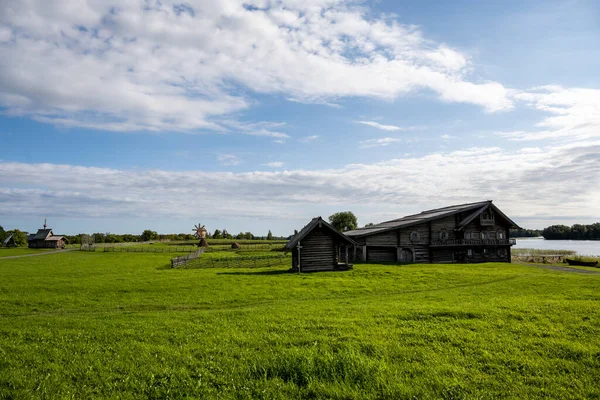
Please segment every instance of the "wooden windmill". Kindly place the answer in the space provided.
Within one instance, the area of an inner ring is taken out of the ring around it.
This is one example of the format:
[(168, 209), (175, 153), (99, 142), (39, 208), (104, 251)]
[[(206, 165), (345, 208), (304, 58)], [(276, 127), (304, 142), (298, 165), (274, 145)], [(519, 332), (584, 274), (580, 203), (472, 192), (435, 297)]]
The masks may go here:
[(208, 247), (208, 244), (206, 238), (207, 232), (207, 228), (206, 230), (205, 225), (201, 225), (199, 222), (198, 224), (194, 226), (193, 233), (194, 231), (194, 235), (199, 241), (198, 246), (201, 247)]

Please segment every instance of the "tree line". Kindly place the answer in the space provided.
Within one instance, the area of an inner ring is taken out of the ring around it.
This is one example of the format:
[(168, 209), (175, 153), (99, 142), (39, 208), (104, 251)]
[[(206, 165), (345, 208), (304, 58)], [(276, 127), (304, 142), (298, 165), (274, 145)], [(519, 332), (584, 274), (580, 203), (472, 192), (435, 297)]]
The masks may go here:
[(541, 236), (548, 240), (600, 240), (600, 222), (588, 225), (580, 224), (575, 224), (571, 226), (561, 225), (552, 225), (541, 230), (521, 229), (510, 229), (510, 237), (514, 238), (523, 237), (539, 237)]
[(519, 228), (521, 229), (510, 229), (510, 237), (513, 238), (534, 237), (538, 237), (542, 236), (542, 230), (530, 229), (523, 229)]
[(588, 225), (575, 224), (570, 227), (565, 225), (553, 225), (544, 229), (542, 232), (542, 236), (546, 239), (551, 240), (600, 240), (600, 223), (596, 223)]
[[(147, 229), (138, 235), (134, 234), (128, 234), (102, 233), (98, 232), (91, 235), (84, 234), (70, 235), (61, 235), (66, 237), (69, 244), (81, 244), (81, 236), (91, 236), (94, 243), (119, 243), (136, 242), (159, 241), (198, 241), (194, 235), (182, 233), (178, 234), (160, 234), (155, 231)], [(290, 237), (282, 237), (274, 236), (269, 229), (267, 236), (257, 236), (249, 232), (241, 232), (235, 235), (231, 234), (225, 229), (216, 229), (212, 234), (208, 233), (207, 238), (212, 239), (253, 240), (282, 240)], [(13, 238), (17, 246), (27, 246), (27, 233), (17, 229), (6, 231), (0, 225), (0, 246), (9, 235), (13, 234)]]

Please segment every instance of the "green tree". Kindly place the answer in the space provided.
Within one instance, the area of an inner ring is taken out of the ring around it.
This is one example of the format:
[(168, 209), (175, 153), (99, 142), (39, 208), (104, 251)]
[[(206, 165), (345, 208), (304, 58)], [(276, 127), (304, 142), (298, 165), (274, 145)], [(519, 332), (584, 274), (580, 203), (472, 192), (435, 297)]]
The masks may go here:
[(144, 241), (158, 240), (159, 238), (159, 236), (157, 232), (156, 231), (148, 230), (144, 230), (142, 234), (141, 235), (141, 240)]
[(269, 240), (273, 240), (273, 236), (271, 231), (269, 229), (266, 239)]
[(223, 236), (220, 230), (219, 229), (215, 229), (215, 230), (212, 236), (213, 239), (219, 239), (223, 238)]
[(328, 218), (333, 227), (342, 232), (357, 229), (358, 225), (356, 216), (350, 211), (343, 212), (339, 212), (332, 215)]
[(367, 227), (374, 226), (374, 223), (370, 223), (372, 222), (368, 223), (364, 226)]
[(123, 235), (122, 236), (122, 240), (125, 242), (135, 242), (139, 241), (139, 237), (135, 235), (129, 234), (125, 234)]
[(21, 247), (22, 246), (27, 246), (27, 235), (23, 232), (17, 229), (15, 229), (7, 232), (7, 236), (11, 234), (12, 234), (16, 245)]
[(6, 232), (2, 226), (0, 226), (0, 245), (5, 240), (7, 236)]
[(105, 238), (105, 242), (108, 243), (119, 243), (123, 241), (121, 236), (116, 234), (107, 233)]
[(105, 243), (106, 239), (106, 235), (103, 233), (94, 233), (93, 235), (94, 239), (94, 243)]
[(250, 232), (246, 232), (245, 234), (244, 232), (244, 237), (245, 239), (250, 240), (254, 239), (254, 235)]

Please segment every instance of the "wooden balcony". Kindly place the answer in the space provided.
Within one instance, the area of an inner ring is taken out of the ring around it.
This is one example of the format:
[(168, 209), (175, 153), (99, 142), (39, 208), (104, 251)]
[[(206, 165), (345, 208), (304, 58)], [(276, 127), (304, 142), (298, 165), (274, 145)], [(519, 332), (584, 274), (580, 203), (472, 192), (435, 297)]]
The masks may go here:
[(511, 246), (516, 244), (516, 239), (453, 239), (455, 240), (437, 241), (433, 242), (429, 245), (432, 247), (446, 247), (469, 246)]

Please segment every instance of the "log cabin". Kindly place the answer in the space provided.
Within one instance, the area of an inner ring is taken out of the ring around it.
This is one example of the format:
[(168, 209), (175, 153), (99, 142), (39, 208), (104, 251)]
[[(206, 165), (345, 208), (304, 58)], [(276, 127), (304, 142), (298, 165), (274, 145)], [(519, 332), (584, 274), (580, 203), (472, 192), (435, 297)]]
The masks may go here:
[(37, 234), (31, 234), (27, 236), (28, 246), (30, 248), (65, 248), (66, 244), (68, 244), (68, 239), (63, 236), (53, 234), (52, 229), (46, 227), (46, 223), (44, 223), (43, 229), (38, 229)]
[(513, 239), (509, 239), (509, 229), (519, 227), (489, 200), (485, 201), (445, 207), (426, 211), (347, 232), (344, 234), (357, 241), (357, 259), (367, 262), (420, 263), (466, 263), (489, 262), (511, 262), (511, 246), (517, 243)]
[(336, 229), (320, 217), (316, 217), (311, 220), (302, 230), (292, 237), (285, 247), (285, 251), (292, 251), (292, 270), (298, 272), (330, 271), (338, 269), (347, 269), (352, 266), (349, 261), (353, 255), (355, 242)]

